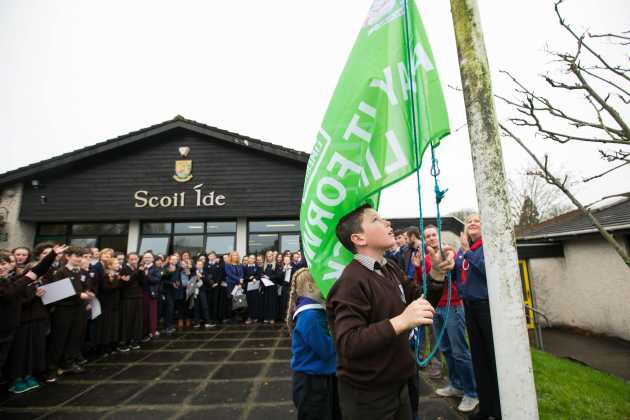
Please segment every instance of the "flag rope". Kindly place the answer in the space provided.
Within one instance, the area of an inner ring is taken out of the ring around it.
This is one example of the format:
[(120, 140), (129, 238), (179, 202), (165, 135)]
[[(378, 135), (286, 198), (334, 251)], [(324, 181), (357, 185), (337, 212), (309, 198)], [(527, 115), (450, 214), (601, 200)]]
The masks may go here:
[[(416, 172), (418, 204), (419, 208), (419, 227), (421, 243), (421, 258), (420, 265), (422, 276), (422, 287), (423, 295), (427, 298), (427, 277), (425, 260), (426, 256), (425, 251), (424, 228), (421, 193), (420, 173), (421, 159), (417, 136), (417, 113), (415, 99), (414, 81), (411, 64), (411, 56), (409, 26), (408, 0), (403, 0), (404, 8), (404, 39), (406, 51), (406, 64), (409, 77), (409, 82), (411, 105), (412, 127), (412, 137), (414, 145), (414, 155), (417, 167)], [(447, 325), (451, 301), (451, 288), (452, 276), (450, 271), (447, 276), (447, 285), (448, 289), (446, 311), (444, 318), (444, 323), (435, 341), (435, 345), (424, 360), (421, 355), (420, 343), (424, 335), (424, 327), (415, 327), (413, 334), (415, 336), (414, 343), (415, 362), (420, 366), (424, 368), (437, 353)], [(440, 204), (447, 190), (441, 190), (438, 183), (439, 165), (435, 154), (433, 142), (431, 142), (431, 155), (432, 161), (431, 174), (434, 179), (434, 189), (437, 209), (436, 218), (440, 254), (443, 256), (442, 245), (442, 223), (440, 211)]]

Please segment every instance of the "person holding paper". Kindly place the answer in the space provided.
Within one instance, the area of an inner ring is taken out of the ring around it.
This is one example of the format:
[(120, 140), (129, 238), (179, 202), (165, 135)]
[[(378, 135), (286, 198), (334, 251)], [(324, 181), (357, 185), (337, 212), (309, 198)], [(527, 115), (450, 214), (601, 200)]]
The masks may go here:
[(286, 319), (289, 297), (289, 292), (293, 274), (297, 269), (293, 267), (293, 266), (290, 254), (283, 256), (281, 278), (282, 280), (278, 286), (278, 303), (279, 311), (277, 320), (281, 322)]
[(51, 375), (55, 370), (58, 376), (66, 372), (77, 373), (83, 373), (84, 369), (76, 363), (80, 356), (82, 331), (85, 321), (85, 301), (90, 300), (85, 283), (81, 281), (81, 275), (80, 266), (82, 249), (78, 247), (68, 247), (65, 253), (68, 262), (54, 273), (52, 283), (69, 279), (75, 291), (74, 295), (55, 302), (51, 309), (51, 331), (49, 339), (49, 370)]
[(277, 285), (282, 281), (282, 269), (278, 264), (277, 266), (273, 251), (268, 250), (265, 255), (265, 259), (261, 276), (262, 288), (262, 308), (264, 323), (275, 324), (279, 312), (278, 303)]
[[(11, 275), (14, 267), (10, 253), (0, 253), (0, 317), (1, 321), (0, 326), (0, 372), (2, 369), (11, 349), (12, 356), (11, 361), (16, 360), (18, 352), (30, 350), (25, 347), (30, 344), (29, 340), (28, 327), (22, 327), (21, 319), (22, 311), (22, 301), (35, 298), (43, 295), (43, 289), (38, 287), (37, 278), (46, 273), (55, 259), (55, 252), (32, 268), (23, 270), (22, 275)], [(25, 392), (40, 386), (31, 375), (32, 371), (28, 371), (28, 368), (24, 369), (21, 360), (17, 360), (18, 366), (11, 364), (10, 375), (14, 382), (9, 391), (16, 393)], [(59, 246), (54, 249), (61, 253), (66, 248)]]
[(253, 254), (248, 256), (247, 263), (244, 269), (245, 273), (245, 282), (244, 287), (246, 291), (246, 296), (248, 307), (247, 306), (248, 317), (245, 323), (250, 324), (253, 322), (260, 322), (262, 316), (260, 308), (260, 282), (261, 268), (256, 265), (256, 258)]
[(237, 316), (232, 309), (232, 299), (235, 293), (235, 289), (242, 289), (244, 284), (244, 270), (240, 259), (239, 252), (233, 251), (229, 253), (229, 261), (225, 266), (225, 274), (227, 286), (227, 292), (230, 297), (228, 300), (228, 323), (237, 323), (238, 320)]

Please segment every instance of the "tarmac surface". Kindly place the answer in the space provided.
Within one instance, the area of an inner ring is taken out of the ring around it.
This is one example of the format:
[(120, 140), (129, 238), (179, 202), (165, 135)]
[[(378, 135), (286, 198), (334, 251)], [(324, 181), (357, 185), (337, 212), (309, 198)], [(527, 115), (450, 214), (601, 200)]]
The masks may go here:
[[(85, 373), (76, 375), (63, 375), (57, 383), (19, 395), (11, 395), (4, 388), (0, 394), (0, 418), (13, 420), (32, 419), (131, 419), (135, 420), (188, 419), (271, 420), (296, 418), (296, 411), (292, 402), (290, 359), (290, 339), (285, 328), (278, 326), (253, 324), (249, 325), (224, 325), (212, 330), (190, 330), (175, 333), (142, 345), (142, 349), (98, 359), (87, 364)], [(422, 373), (421, 388), (420, 417), (424, 420), (438, 419), (447, 420), (464, 418), (455, 409), (458, 400), (434, 397), (434, 389), (445, 381), (431, 381)]]
[(600, 336), (579, 334), (568, 330), (551, 328), (552, 329), (543, 329), (543, 343), (545, 351), (559, 357), (568, 358), (591, 367), (617, 376), (630, 381), (630, 342), (615, 338)]

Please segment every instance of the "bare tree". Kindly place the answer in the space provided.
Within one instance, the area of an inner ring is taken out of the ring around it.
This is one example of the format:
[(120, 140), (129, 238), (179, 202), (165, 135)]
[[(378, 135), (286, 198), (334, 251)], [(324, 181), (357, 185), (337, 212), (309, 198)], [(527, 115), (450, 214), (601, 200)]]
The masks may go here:
[[(563, 144), (574, 142), (591, 144), (597, 147), (595, 154), (609, 164), (606, 169), (583, 178), (582, 183), (603, 177), (630, 164), (630, 127), (624, 116), (630, 104), (630, 69), (627, 65), (629, 60), (630, 32), (595, 34), (588, 31), (579, 33), (566, 20), (559, 9), (564, 0), (558, 0), (553, 6), (560, 25), (575, 41), (575, 50), (571, 52), (548, 51), (562, 72), (558, 75), (546, 74), (542, 76), (552, 94), (556, 94), (559, 99), (544, 96), (527, 87), (511, 74), (503, 71), (515, 84), (516, 98), (496, 96), (514, 109), (517, 115), (508, 120), (513, 126), (531, 130), (536, 137)], [(550, 170), (548, 156), (539, 159), (521, 138), (506, 124), (500, 124), (503, 134), (517, 142), (537, 164), (537, 170), (531, 173), (561, 190), (568, 199), (590, 219), (602, 235), (613, 247), (630, 269), (630, 258), (625, 250), (586, 207), (580, 203), (572, 192), (567, 177), (559, 177)], [(569, 104), (582, 104), (591, 111), (589, 116), (575, 115), (566, 109)], [(616, 51), (605, 57), (601, 50), (604, 43)], [(613, 56), (618, 50), (620, 59)]]
[(557, 194), (556, 188), (535, 174), (539, 170), (535, 167), (530, 167), (514, 176), (509, 179), (508, 184), (508, 191), (510, 196), (511, 212), (515, 225), (523, 227), (532, 224), (541, 222), (550, 219), (568, 211), (573, 208), (564, 195)]

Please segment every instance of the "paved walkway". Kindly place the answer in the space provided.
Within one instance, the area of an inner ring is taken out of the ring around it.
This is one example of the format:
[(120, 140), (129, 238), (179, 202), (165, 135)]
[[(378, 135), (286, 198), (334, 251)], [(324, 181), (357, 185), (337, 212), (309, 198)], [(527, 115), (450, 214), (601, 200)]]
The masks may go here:
[(579, 334), (563, 329), (543, 329), (543, 344), (546, 351), (556, 356), (569, 358), (577, 361), (599, 370), (610, 373), (630, 381), (630, 342), (616, 338), (597, 336), (588, 336)]
[[(279, 326), (257, 325), (228, 325), (212, 331), (194, 330), (175, 333), (146, 344), (141, 350), (115, 355), (92, 362), (86, 366), (87, 372), (80, 375), (65, 375), (55, 384), (17, 396), (9, 395), (5, 390), (0, 396), (0, 418), (16, 420), (27, 419), (152, 419), (209, 419), (252, 420), (291, 419), (297, 416), (291, 400), (290, 341), (285, 330)], [(453, 408), (456, 402), (432, 397), (435, 384), (426, 382), (421, 385), (421, 416), (424, 420), (437, 419), (462, 419)]]

